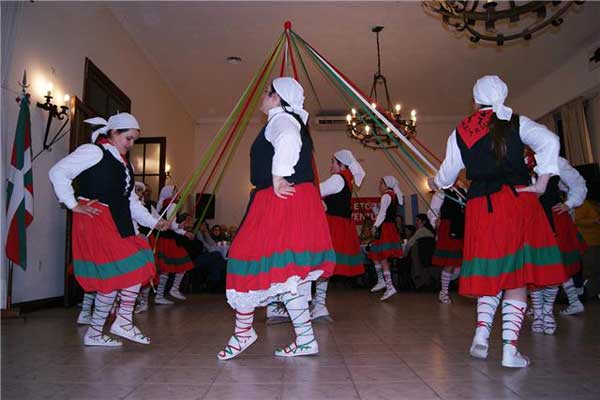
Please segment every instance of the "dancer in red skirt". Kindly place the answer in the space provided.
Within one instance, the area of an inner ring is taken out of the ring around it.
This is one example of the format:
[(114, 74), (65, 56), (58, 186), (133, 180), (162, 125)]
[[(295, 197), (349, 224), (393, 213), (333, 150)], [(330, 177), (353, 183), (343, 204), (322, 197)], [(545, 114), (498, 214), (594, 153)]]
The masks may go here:
[(312, 281), (331, 276), (335, 263), (335, 259), (324, 209), (314, 179), (312, 163), (312, 141), (306, 125), (309, 114), (303, 109), (304, 96), (302, 87), (296, 80), (287, 77), (275, 79), (265, 93), (262, 101), (261, 110), (268, 115), (268, 121), (253, 143), (250, 154), (250, 168), (251, 182), (255, 187), (244, 219), (229, 249), (226, 290), (227, 300), (236, 313), (235, 330), (227, 345), (217, 356), (221, 360), (230, 359), (238, 355), (256, 341), (257, 335), (253, 327), (254, 309), (276, 301), (283, 302), (292, 321), (297, 340), (274, 353), (278, 356), (291, 357), (318, 353), (318, 345), (313, 332), (308, 305)]
[[(566, 278), (558, 246), (536, 195), (544, 192), (550, 176), (558, 174), (558, 161), (559, 141), (556, 135), (528, 118), (514, 114), (510, 108), (504, 105), (508, 90), (506, 85), (498, 76), (485, 76), (474, 83), (473, 94), (478, 111), (463, 120), (448, 139), (446, 156), (437, 175), (429, 180), (431, 190), (453, 186), (461, 169), (466, 168), (467, 177), (471, 182), (467, 197), (464, 244), (459, 294), (479, 297), (477, 309), (477, 326), (470, 352), (473, 357), (486, 358), (488, 353), (488, 342), (494, 314), (504, 291), (502, 306), (503, 322), (503, 366), (519, 368), (529, 365), (529, 360), (517, 351), (517, 342), (527, 305), (527, 286), (547, 286), (562, 283)], [(539, 178), (535, 185), (529, 186), (529, 173), (523, 159), (524, 143), (537, 152)]]
[[(585, 199), (587, 193), (586, 182), (576, 170), (565, 159), (559, 156), (558, 163), (560, 175), (551, 177), (545, 192), (539, 199), (546, 213), (548, 220), (554, 231), (562, 257), (563, 265), (569, 279), (562, 284), (569, 299), (569, 308), (583, 310), (583, 305), (580, 301), (573, 283), (572, 276), (578, 273), (581, 269), (581, 259), (587, 247), (584, 240), (580, 239), (580, 234), (569, 213), (571, 209), (580, 206)], [(559, 289), (558, 286), (549, 286), (530, 293), (533, 309), (534, 320), (532, 324), (532, 332), (550, 335), (555, 333), (557, 326), (554, 316), (554, 304)], [(525, 159), (532, 175), (536, 164), (534, 154), (530, 152)], [(561, 196), (561, 190), (567, 191), (567, 199), (563, 204)]]
[[(181, 282), (186, 272), (194, 268), (194, 265), (186, 249), (182, 246), (178, 245), (176, 241), (177, 235), (185, 236), (192, 240), (194, 235), (186, 231), (173, 220), (171, 229), (159, 235), (156, 246), (157, 262), (160, 272), (158, 285), (156, 289), (155, 304), (164, 305), (174, 304), (173, 302), (165, 297), (165, 290), (170, 272), (175, 274), (172, 286), (169, 291), (169, 295), (179, 300), (184, 300), (187, 298), (179, 291)], [(177, 204), (177, 196), (173, 202), (173, 197), (177, 195), (175, 186), (167, 185), (161, 189), (157, 205), (157, 209), (160, 214), (164, 213), (167, 220), (174, 219), (174, 211)]]
[(383, 301), (398, 293), (397, 292), (392, 282), (388, 258), (393, 257), (401, 258), (403, 253), (399, 234), (396, 223), (396, 213), (398, 205), (402, 207), (403, 201), (403, 196), (400, 190), (397, 179), (393, 176), (385, 176), (381, 179), (379, 189), (382, 195), (380, 203), (379, 211), (373, 226), (376, 238), (371, 243), (369, 254), (369, 258), (373, 261), (378, 279), (377, 283), (370, 291), (375, 292), (385, 289), (384, 295), (379, 299)]
[[(356, 276), (364, 274), (364, 261), (360, 247), (360, 243), (356, 229), (351, 219), (351, 204), (353, 184), (360, 186), (366, 174), (350, 150), (339, 150), (332, 156), (330, 171), (332, 176), (320, 184), (320, 193), (326, 205), (326, 214), (333, 246), (335, 251), (336, 261), (334, 275), (343, 276)], [(331, 320), (326, 305), (326, 299), (328, 284), (328, 279), (324, 278), (316, 281), (316, 292), (311, 307), (311, 318)]]
[[(121, 342), (103, 334), (103, 326), (118, 292), (122, 301), (117, 316), (110, 329), (111, 333), (139, 343), (149, 344), (150, 340), (133, 323), (133, 308), (141, 285), (149, 281), (155, 273), (153, 256), (147, 241), (135, 235), (132, 218), (146, 226), (163, 230), (168, 226), (167, 221), (160, 221), (149, 214), (133, 191), (133, 168), (125, 157), (140, 134), (139, 124), (131, 114), (122, 113), (111, 116), (108, 121), (101, 118), (94, 118), (84, 121), (90, 124), (103, 126), (92, 133), (92, 144), (82, 145), (50, 169), (49, 175), (58, 199), (73, 211), (72, 235), (73, 268), (76, 279), (87, 293), (97, 292), (90, 326), (84, 337), (84, 344), (92, 346), (121, 346)], [(75, 177), (78, 189), (76, 200), (73, 184)]]
[(441, 289), (438, 296), (438, 301), (445, 304), (451, 304), (451, 299), (449, 293), (449, 285), (452, 279), (458, 276), (462, 262), (463, 241), (465, 216), (465, 207), (458, 202), (466, 197), (466, 191), (460, 187), (453, 189), (444, 189), (437, 192), (433, 197), (430, 205), (430, 209), (427, 214), (431, 224), (437, 228), (437, 234), (436, 247), (432, 259), (432, 264), (443, 268), (441, 275)]

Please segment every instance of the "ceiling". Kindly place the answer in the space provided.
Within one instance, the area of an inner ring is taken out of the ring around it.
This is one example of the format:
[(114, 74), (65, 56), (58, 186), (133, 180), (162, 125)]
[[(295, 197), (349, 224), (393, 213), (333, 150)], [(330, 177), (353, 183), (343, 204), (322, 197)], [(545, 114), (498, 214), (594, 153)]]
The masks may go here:
[[(255, 72), (262, 63), (282, 31), (284, 21), (291, 20), (295, 31), (366, 91), (370, 88), (376, 65), (375, 35), (370, 30), (375, 25), (386, 26), (381, 36), (382, 70), (388, 81), (392, 102), (401, 102), (404, 108), (416, 108), (421, 116), (448, 116), (465, 114), (470, 108), (470, 93), (474, 80), (485, 74), (499, 74), (509, 85), (511, 96), (516, 97), (541, 78), (560, 66), (566, 59), (600, 33), (600, 2), (587, 2), (577, 10), (569, 11), (561, 28), (548, 29), (528, 42), (522, 41), (499, 48), (493, 44), (481, 43), (473, 46), (465, 36), (448, 31), (436, 17), (426, 14), (419, 2), (112, 2), (106, 4), (158, 71), (195, 120), (222, 118), (228, 115)], [(313, 113), (323, 113), (346, 108), (337, 93), (311, 65), (308, 71), (314, 81), (322, 107), (317, 106), (313, 95), (307, 90), (308, 109)], [(226, 64), (227, 56), (240, 56), (244, 62), (237, 65)]]

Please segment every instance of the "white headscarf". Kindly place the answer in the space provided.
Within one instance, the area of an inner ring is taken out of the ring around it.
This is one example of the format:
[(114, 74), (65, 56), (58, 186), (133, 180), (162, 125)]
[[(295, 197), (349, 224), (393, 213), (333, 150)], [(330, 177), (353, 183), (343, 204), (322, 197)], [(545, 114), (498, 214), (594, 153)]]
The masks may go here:
[(399, 205), (403, 205), (403, 195), (399, 187), (399, 184), (397, 179), (393, 176), (385, 176), (382, 178), (387, 187), (391, 188), (394, 192), (396, 194)]
[(162, 210), (164, 203), (165, 200), (172, 197), (174, 195), (175, 191), (175, 186), (169, 185), (167, 185), (162, 188), (160, 192), (159, 197), (157, 204), (157, 207), (156, 207), (159, 212)]
[(355, 183), (360, 186), (366, 174), (362, 167), (355, 158), (353, 154), (350, 150), (343, 149), (334, 153), (334, 157), (339, 161), (348, 167), (354, 178)]
[(91, 140), (93, 144), (96, 141), (99, 135), (106, 135), (110, 130), (117, 129), (140, 129), (139, 123), (131, 114), (127, 113), (120, 113), (110, 116), (107, 122), (104, 118), (99, 117), (95, 117), (90, 119), (85, 120), (84, 122), (92, 125), (101, 125), (102, 127), (96, 130), (92, 133)]
[(304, 123), (306, 125), (309, 114), (303, 107), (305, 98), (304, 97), (304, 91), (302, 87), (295, 79), (288, 77), (281, 77), (273, 80), (272, 85), (279, 97), (289, 104), (292, 112), (298, 114)]
[(494, 112), (499, 119), (503, 120), (510, 121), (512, 114), (512, 109), (504, 105), (504, 102), (508, 93), (507, 85), (497, 76), (493, 75), (489, 75), (478, 79), (473, 88), (473, 97), (476, 103), (480, 105), (488, 105), (492, 106)]
[(143, 182), (137, 181), (135, 181), (134, 186), (135, 189), (142, 189), (144, 191), (146, 190), (146, 186)]

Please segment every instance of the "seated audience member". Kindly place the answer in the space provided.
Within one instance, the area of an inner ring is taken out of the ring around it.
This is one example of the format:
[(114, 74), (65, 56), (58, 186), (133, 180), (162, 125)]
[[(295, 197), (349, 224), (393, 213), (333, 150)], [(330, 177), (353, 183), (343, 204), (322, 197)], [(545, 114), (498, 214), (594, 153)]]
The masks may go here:
[(411, 238), (415, 233), (416, 231), (416, 227), (413, 225), (408, 224), (410, 225), (404, 225), (404, 238), (407, 240)]
[[(215, 251), (205, 245), (203, 239), (202, 231), (206, 232), (206, 234), (212, 242), (212, 246), (217, 246), (208, 234), (206, 223), (203, 223), (194, 240), (183, 238), (181, 245), (185, 247), (193, 261), (196, 268), (200, 273), (202, 279), (206, 281), (208, 292), (215, 292), (224, 290), (227, 263), (219, 251)], [(193, 227), (194, 222), (191, 216), (186, 213), (182, 213), (177, 220), (186, 221), (186, 226)]]
[(435, 238), (434, 231), (433, 227), (432, 227), (426, 214), (418, 214), (415, 219), (416, 230), (412, 236), (408, 240), (405, 246), (404, 250), (403, 257), (406, 257), (410, 251), (412, 247), (419, 239), (427, 237)]
[(197, 232), (196, 237), (203, 244), (205, 249), (210, 252), (213, 251), (217, 251), (217, 244), (210, 234), (209, 225), (207, 222), (203, 222), (200, 227), (199, 231)]
[(225, 236), (222, 229), (220, 225), (215, 225), (211, 228), (210, 233), (210, 235), (215, 242), (218, 242), (226, 240)]

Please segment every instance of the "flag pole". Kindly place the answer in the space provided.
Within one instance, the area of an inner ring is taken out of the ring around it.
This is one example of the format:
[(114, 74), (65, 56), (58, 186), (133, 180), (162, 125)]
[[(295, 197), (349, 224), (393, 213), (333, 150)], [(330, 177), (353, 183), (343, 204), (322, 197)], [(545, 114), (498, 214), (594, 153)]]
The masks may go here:
[[(13, 282), (13, 276), (14, 264), (12, 260), (8, 259), (8, 273), (6, 285), (6, 301), (5, 308), (1, 310), (1, 318), (4, 319), (19, 318), (23, 318), (20, 313), (19, 308), (13, 308), (12, 296)], [(22, 93), (18, 100), (27, 95), (27, 90), (30, 85), (27, 82), (26, 70), (24, 70), (22, 81), (17, 83), (21, 88)]]
[(19, 308), (12, 308), (12, 293), (13, 271), (14, 263), (9, 260), (8, 267), (7, 292), (5, 309), (1, 309), (1, 318), (3, 319), (24, 318), (20, 314)]

